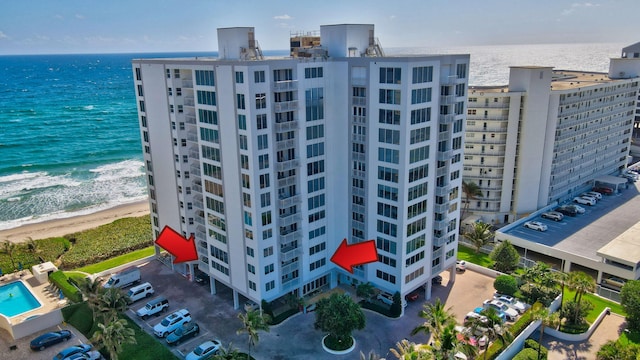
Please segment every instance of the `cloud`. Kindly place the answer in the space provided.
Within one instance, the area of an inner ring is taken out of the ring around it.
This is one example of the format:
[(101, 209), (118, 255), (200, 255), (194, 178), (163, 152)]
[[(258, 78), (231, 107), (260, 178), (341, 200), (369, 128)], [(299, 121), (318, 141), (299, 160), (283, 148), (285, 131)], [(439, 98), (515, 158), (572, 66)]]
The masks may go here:
[(284, 15), (278, 15), (273, 17), (274, 19), (279, 20), (290, 20), (294, 18), (287, 14), (282, 14)]
[(85, 16), (81, 14), (77, 14), (74, 16), (78, 19), (82, 19), (81, 20), (85, 19)]
[(570, 15), (576, 11), (576, 9), (583, 8), (593, 8), (598, 7), (601, 5), (598, 3), (584, 2), (586, 3), (572, 3), (570, 8), (566, 9), (565, 9), (560, 13), (564, 16), (566, 16)]
[(0, 39), (7, 39), (9, 38), (8, 35), (7, 35), (2, 31), (0, 31)]

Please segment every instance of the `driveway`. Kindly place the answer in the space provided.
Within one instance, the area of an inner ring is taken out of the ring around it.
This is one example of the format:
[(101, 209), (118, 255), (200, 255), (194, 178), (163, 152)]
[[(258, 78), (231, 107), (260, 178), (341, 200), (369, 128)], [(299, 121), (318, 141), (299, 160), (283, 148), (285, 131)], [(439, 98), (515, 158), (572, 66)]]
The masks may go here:
[[(372, 350), (388, 359), (394, 358), (388, 351), (400, 340), (406, 338), (413, 342), (420, 343), (428, 340), (425, 334), (410, 336), (411, 330), (424, 321), (418, 316), (424, 302), (424, 294), (416, 301), (409, 303), (405, 309), (405, 315), (399, 319), (390, 319), (365, 309), (366, 327), (363, 331), (355, 331), (356, 347), (352, 353), (342, 356), (330, 355), (321, 348), (321, 339), (325, 334), (313, 327), (315, 313), (298, 314), (278, 325), (272, 326), (269, 333), (260, 333), (260, 339), (256, 348), (252, 348), (252, 354), (257, 359), (354, 359), (360, 351), (367, 353)], [(180, 345), (173, 351), (179, 356), (187, 353), (200, 343), (213, 338), (220, 339), (226, 347), (230, 342), (235, 347), (247, 352), (247, 336), (235, 334), (242, 325), (237, 318), (238, 310), (234, 310), (231, 290), (217, 283), (218, 294), (212, 296), (208, 292), (208, 287), (189, 282), (157, 261), (152, 261), (140, 267), (143, 281), (151, 282), (156, 292), (154, 297), (161, 295), (169, 299), (170, 305), (169, 313), (184, 307), (190, 310), (193, 320), (199, 324), (203, 330), (198, 337)], [(493, 293), (493, 279), (470, 271), (456, 275), (455, 287), (448, 279), (448, 272), (442, 273), (443, 285), (433, 287), (432, 299), (439, 298), (451, 307), (458, 321), (462, 321), (465, 314), (481, 304), (483, 300), (491, 297)], [(153, 325), (161, 321), (164, 316), (152, 317), (147, 322), (136, 318), (132, 311), (144, 305), (144, 300), (133, 305), (128, 314), (132, 317), (144, 328), (150, 332)]]

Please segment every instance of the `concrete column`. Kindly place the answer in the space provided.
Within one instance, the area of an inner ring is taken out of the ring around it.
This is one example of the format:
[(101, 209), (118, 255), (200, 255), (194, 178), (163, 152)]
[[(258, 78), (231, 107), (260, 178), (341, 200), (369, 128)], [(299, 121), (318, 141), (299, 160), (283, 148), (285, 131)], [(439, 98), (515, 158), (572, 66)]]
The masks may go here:
[(431, 280), (429, 280), (425, 285), (425, 298), (426, 300), (430, 300), (431, 299), (432, 285)]
[(456, 266), (454, 264), (449, 270), (449, 276), (450, 280), (448, 281), (452, 284), (455, 283), (455, 279), (457, 274), (456, 270)]
[(602, 271), (598, 271), (596, 282), (597, 284), (601, 284), (602, 280), (602, 275), (603, 275)]
[(565, 260), (564, 265), (563, 272), (568, 273), (571, 271), (571, 264), (572, 264), (569, 260)]
[(213, 296), (214, 295), (217, 293), (216, 284), (215, 285), (216, 280), (215, 279), (210, 277), (210, 292)]
[(335, 271), (333, 271), (329, 273), (329, 281), (330, 289), (332, 289), (336, 287), (337, 285), (337, 277), (339, 276), (337, 272)]
[(238, 310), (240, 308), (239, 303), (238, 293), (234, 288), (233, 293), (233, 303), (234, 309)]

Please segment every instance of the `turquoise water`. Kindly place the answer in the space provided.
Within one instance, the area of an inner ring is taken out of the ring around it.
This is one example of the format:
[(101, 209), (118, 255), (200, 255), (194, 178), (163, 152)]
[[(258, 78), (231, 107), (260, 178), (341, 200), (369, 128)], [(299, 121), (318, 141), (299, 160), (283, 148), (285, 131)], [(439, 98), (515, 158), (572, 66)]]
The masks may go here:
[(12, 317), (34, 309), (38, 308), (42, 305), (25, 286), (21, 281), (17, 281), (0, 286), (0, 313), (8, 317)]

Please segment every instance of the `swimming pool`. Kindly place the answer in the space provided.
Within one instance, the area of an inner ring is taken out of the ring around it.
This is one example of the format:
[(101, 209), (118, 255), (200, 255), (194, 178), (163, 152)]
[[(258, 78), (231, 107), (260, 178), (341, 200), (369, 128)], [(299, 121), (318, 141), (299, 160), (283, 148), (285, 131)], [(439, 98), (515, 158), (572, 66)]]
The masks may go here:
[(4, 285), (0, 286), (0, 313), (8, 317), (12, 317), (43, 306), (35, 297), (22, 281), (15, 281)]

